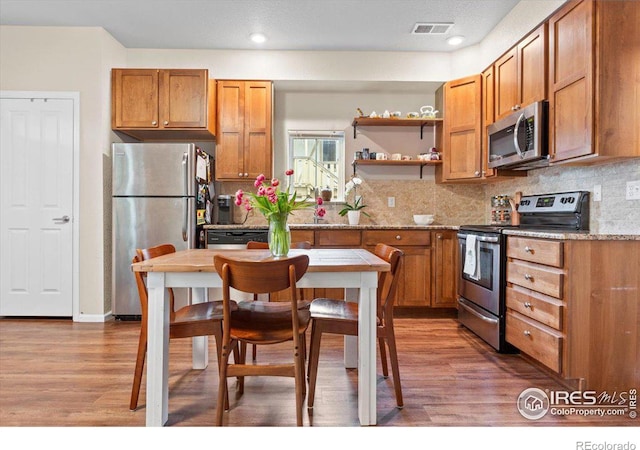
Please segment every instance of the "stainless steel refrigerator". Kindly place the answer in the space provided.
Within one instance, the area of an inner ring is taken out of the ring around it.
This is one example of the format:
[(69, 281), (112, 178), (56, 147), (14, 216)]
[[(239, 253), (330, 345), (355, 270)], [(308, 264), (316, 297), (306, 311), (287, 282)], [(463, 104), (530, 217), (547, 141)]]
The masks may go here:
[[(196, 178), (196, 144), (170, 143), (124, 143), (112, 145), (113, 168), (112, 173), (112, 242), (113, 246), (112, 273), (112, 315), (123, 319), (139, 316), (141, 312), (140, 303), (133, 273), (130, 267), (136, 248), (145, 248), (171, 242), (178, 250), (196, 247), (196, 200), (198, 185)], [(176, 301), (178, 305), (188, 304), (187, 293), (176, 290)]]

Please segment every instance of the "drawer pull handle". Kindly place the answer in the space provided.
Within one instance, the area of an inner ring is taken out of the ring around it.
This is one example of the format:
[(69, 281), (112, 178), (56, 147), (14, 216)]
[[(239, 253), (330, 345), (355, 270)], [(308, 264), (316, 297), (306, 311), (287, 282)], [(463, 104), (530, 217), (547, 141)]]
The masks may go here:
[(526, 336), (531, 336), (531, 332), (528, 330), (524, 330), (523, 334)]
[(400, 235), (396, 235), (396, 240), (401, 240), (401, 236)]
[(528, 253), (533, 254), (533, 249), (528, 246), (525, 246), (524, 251)]
[(529, 308), (530, 309), (532, 305), (531, 304), (530, 302), (524, 302), (524, 306), (525, 308)]
[(529, 281), (533, 282), (534, 280), (532, 275), (528, 274), (524, 274), (524, 278)]
[(153, 121), (150, 123), (154, 126), (157, 125), (157, 121)]

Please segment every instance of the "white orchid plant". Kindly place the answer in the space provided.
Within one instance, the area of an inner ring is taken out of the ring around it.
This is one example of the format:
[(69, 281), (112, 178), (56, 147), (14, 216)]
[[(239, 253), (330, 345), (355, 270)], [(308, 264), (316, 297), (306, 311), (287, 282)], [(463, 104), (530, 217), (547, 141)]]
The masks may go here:
[(368, 217), (371, 217), (364, 211), (361, 210), (367, 206), (362, 201), (362, 197), (356, 194), (357, 190), (357, 186), (362, 185), (362, 179), (356, 176), (353, 176), (350, 181), (346, 183), (345, 188), (345, 199), (353, 189), (354, 195), (354, 203), (352, 204), (346, 202), (344, 207), (339, 213), (340, 216), (345, 216), (348, 211), (361, 211), (362, 214)]

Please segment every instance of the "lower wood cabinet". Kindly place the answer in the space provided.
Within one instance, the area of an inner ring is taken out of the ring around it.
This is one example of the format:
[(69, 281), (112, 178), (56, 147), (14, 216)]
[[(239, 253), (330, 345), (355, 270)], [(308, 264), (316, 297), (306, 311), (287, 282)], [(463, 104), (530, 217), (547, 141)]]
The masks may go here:
[(433, 232), (434, 237), (432, 248), (433, 293), (431, 307), (457, 307), (457, 291), (458, 265), (458, 247), (457, 232), (454, 230), (444, 230)]

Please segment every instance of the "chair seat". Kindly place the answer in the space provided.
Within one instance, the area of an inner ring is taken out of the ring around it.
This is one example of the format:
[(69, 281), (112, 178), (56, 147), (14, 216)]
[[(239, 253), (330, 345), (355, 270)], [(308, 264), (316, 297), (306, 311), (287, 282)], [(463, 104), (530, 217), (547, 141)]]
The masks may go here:
[[(287, 302), (246, 301), (238, 303), (237, 309), (231, 313), (231, 335), (236, 339), (250, 343), (274, 343), (286, 341), (292, 339), (291, 304)], [(298, 301), (298, 316), (300, 332), (304, 332), (308, 327), (310, 320), (310, 301)]]
[[(310, 309), (311, 314), (314, 320), (323, 320), (321, 319), (337, 320), (347, 322), (354, 322), (357, 326), (358, 318), (358, 304), (354, 302), (347, 302), (342, 300), (338, 300), (326, 298), (319, 298), (312, 301)], [(380, 320), (377, 318), (377, 324), (380, 325)]]
[[(175, 312), (175, 318), (174, 323), (192, 322), (209, 320), (214, 319), (222, 319), (223, 313), (223, 305), (222, 301), (213, 301), (209, 302), (197, 303), (188, 306), (184, 306)], [(237, 309), (237, 305), (232, 305), (232, 309)]]

